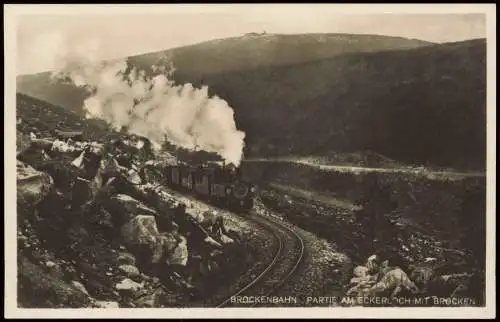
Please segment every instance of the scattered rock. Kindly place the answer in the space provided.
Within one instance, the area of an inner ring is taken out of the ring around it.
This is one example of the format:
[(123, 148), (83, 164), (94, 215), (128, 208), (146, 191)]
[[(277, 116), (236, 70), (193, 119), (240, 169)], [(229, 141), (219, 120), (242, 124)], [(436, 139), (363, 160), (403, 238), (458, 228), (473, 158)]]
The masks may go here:
[(118, 302), (108, 301), (96, 301), (95, 304), (96, 307), (99, 308), (119, 308), (119, 306)]
[(126, 264), (124, 264), (119, 266), (119, 270), (124, 273), (125, 273), (127, 277), (131, 277), (132, 278), (136, 277), (140, 275), (140, 272), (138, 268), (132, 265)]
[(120, 264), (136, 265), (136, 259), (132, 254), (123, 252), (121, 253), (119, 253), (118, 258), (119, 259), (117, 259)]
[(119, 291), (136, 291), (141, 289), (145, 285), (142, 283), (140, 284), (128, 278), (126, 278), (119, 283), (115, 285), (115, 289)]
[(420, 291), (419, 287), (414, 283), (402, 269), (398, 268), (390, 268), (388, 259), (384, 261), (378, 266), (378, 257), (374, 256), (370, 256), (367, 261), (365, 266), (357, 266), (353, 271), (354, 276), (350, 281), (349, 289), (347, 290), (346, 295), (351, 296), (375, 296), (381, 294), (386, 294), (390, 292), (392, 297), (396, 296), (404, 290), (415, 294)]
[(365, 266), (356, 266), (358, 267), (354, 268), (353, 273), (355, 277), (364, 277), (368, 275), (368, 273), (369, 269)]
[(49, 268), (52, 268), (56, 266), (56, 264), (54, 262), (50, 261), (49, 261), (45, 263), (45, 266)]
[(72, 280), (71, 285), (82, 292), (88, 296), (90, 296), (84, 285), (77, 281), (73, 281)]
[(379, 282), (370, 289), (370, 294), (374, 295), (388, 291), (392, 291), (391, 297), (395, 297), (404, 289), (405, 289), (415, 294), (419, 292), (418, 288), (415, 284), (407, 275), (402, 269), (397, 268), (390, 271), (381, 278)]
[(18, 209), (22, 209), (26, 213), (33, 211), (33, 208), (46, 196), (47, 196), (53, 187), (54, 181), (48, 174), (36, 170), (29, 165), (17, 160), (17, 195)]

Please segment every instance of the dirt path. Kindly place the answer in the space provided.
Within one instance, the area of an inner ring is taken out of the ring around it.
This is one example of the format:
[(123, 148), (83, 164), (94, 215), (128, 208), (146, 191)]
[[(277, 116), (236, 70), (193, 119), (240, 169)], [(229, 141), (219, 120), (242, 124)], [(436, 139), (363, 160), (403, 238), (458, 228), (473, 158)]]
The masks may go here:
[(453, 178), (460, 179), (468, 177), (484, 177), (486, 172), (463, 172), (441, 171), (433, 171), (422, 168), (382, 168), (366, 167), (343, 165), (328, 165), (315, 163), (307, 159), (293, 158), (253, 158), (251, 159), (246, 159), (245, 162), (281, 162), (301, 164), (321, 169), (327, 171), (350, 172), (360, 173), (365, 172), (375, 172), (396, 173), (419, 174), (419, 173), (436, 178)]

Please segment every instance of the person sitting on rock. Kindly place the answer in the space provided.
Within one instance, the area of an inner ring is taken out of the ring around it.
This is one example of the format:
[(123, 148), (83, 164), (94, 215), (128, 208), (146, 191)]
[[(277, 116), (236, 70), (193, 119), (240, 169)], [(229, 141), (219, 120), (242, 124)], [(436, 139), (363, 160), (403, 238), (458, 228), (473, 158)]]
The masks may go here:
[(191, 284), (192, 274), (191, 270), (187, 267), (189, 255), (187, 241), (187, 239), (181, 235), (178, 235), (177, 244), (172, 254), (167, 258), (167, 262), (170, 272), (170, 277), (174, 282), (176, 281), (182, 286), (186, 288), (191, 291), (195, 287)]
[(200, 244), (207, 243), (213, 246), (211, 247), (222, 248), (222, 245), (213, 239), (210, 235), (192, 216), (188, 214), (186, 210), (187, 206), (183, 203), (180, 203), (174, 211), (173, 216), (173, 220), (179, 225), (181, 234), (186, 235), (191, 239), (194, 244)]
[(218, 216), (215, 218), (215, 222), (212, 228), (212, 232), (216, 238), (222, 242), (224, 244), (229, 244), (234, 243), (234, 240), (228, 236), (228, 232), (224, 224), (224, 220), (222, 216)]
[(79, 174), (73, 185), (71, 208), (74, 210), (78, 209), (93, 197), (90, 187), (90, 182), (97, 176), (102, 158), (102, 154), (92, 149), (92, 146), (87, 146), (78, 158), (73, 161), (72, 165), (79, 169)]

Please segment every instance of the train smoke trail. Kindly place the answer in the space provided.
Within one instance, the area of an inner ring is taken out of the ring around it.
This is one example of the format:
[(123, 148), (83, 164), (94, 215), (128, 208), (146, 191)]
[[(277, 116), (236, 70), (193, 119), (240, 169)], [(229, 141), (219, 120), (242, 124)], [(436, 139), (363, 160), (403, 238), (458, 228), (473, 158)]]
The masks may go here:
[(176, 85), (170, 80), (173, 70), (172, 66), (166, 62), (152, 66), (148, 71), (131, 68), (125, 60), (120, 60), (103, 62), (98, 59), (98, 47), (94, 42), (65, 50), (58, 60), (61, 64), (52, 75), (55, 81), (69, 80), (75, 85), (87, 89), (90, 95), (84, 102), (84, 108), (88, 117), (102, 119), (118, 130), (125, 128), (128, 132), (148, 137), (154, 144), (161, 144), (166, 138), (171, 144), (192, 150), (201, 150), (217, 153), (228, 163), (232, 163), (237, 166), (240, 164), (243, 152), (245, 133), (237, 129), (234, 117), (234, 111), (226, 101), (216, 96), (210, 97), (207, 87), (196, 88), (191, 84)]

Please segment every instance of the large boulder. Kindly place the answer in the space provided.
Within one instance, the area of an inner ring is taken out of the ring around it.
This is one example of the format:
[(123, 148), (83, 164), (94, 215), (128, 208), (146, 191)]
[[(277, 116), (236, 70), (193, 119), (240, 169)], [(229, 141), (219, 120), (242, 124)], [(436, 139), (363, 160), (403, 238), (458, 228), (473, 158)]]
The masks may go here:
[(104, 204), (105, 209), (116, 219), (122, 223), (126, 222), (130, 220), (134, 217), (138, 215), (147, 216), (157, 216), (156, 211), (146, 206), (141, 202), (127, 195), (123, 194), (116, 194), (109, 198)]
[(140, 275), (140, 272), (138, 268), (132, 265), (128, 264), (123, 264), (119, 266), (118, 269), (128, 277), (132, 278), (137, 277)]
[(132, 294), (137, 291), (141, 290), (144, 286), (144, 282), (142, 283), (138, 283), (128, 278), (125, 278), (115, 285), (115, 289), (119, 292), (127, 294)]
[(370, 293), (374, 296), (382, 293), (391, 292), (391, 298), (396, 296), (403, 291), (408, 291), (414, 294), (418, 293), (420, 290), (416, 285), (408, 276), (403, 270), (399, 268), (395, 268), (386, 273), (370, 290)]
[(44, 198), (49, 194), (53, 187), (54, 180), (48, 174), (36, 170), (30, 166), (18, 160), (17, 163), (17, 197), (18, 207), (24, 210), (32, 209)]
[(121, 235), (126, 246), (133, 251), (134, 254), (142, 259), (151, 260), (153, 253), (158, 246), (159, 245), (160, 235), (157, 228), (156, 221), (154, 216), (138, 215), (125, 223), (121, 228)]
[(118, 254), (118, 258), (117, 259), (120, 264), (123, 264), (135, 266), (136, 264), (136, 258), (130, 253), (126, 252), (122, 252)]

